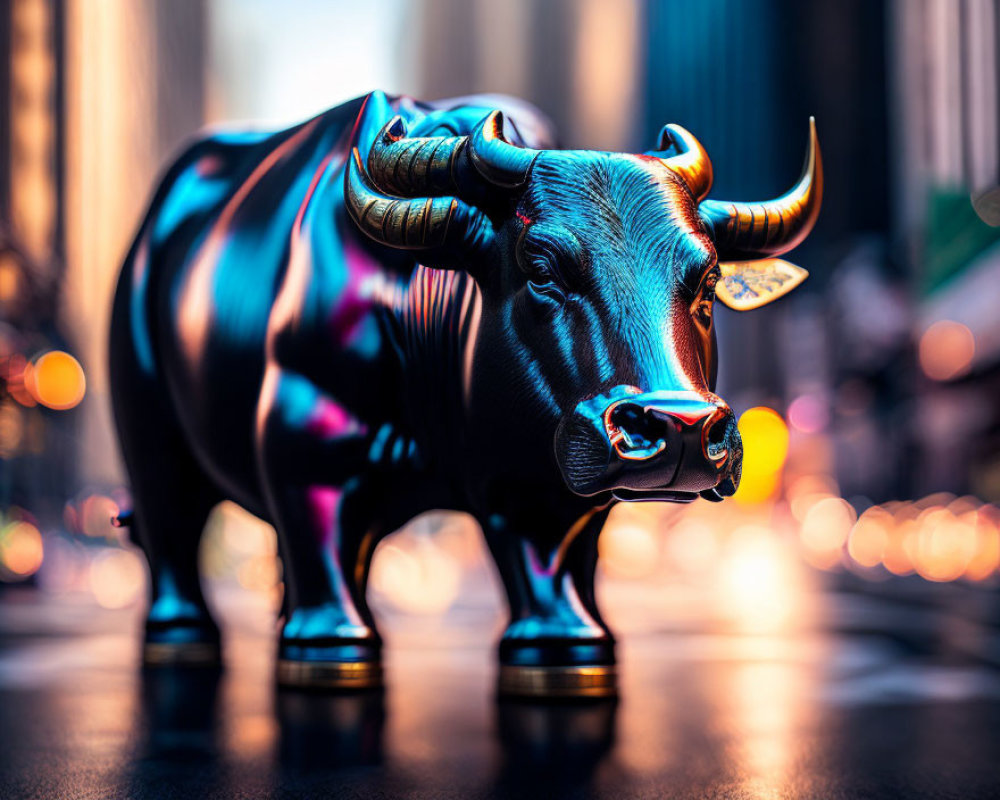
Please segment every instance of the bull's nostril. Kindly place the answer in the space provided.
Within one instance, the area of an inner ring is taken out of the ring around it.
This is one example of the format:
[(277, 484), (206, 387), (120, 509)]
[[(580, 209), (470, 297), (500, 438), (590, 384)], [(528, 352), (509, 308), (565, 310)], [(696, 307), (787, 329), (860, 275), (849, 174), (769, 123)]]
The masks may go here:
[(668, 422), (650, 413), (640, 405), (628, 402), (621, 402), (612, 407), (607, 414), (605, 420), (608, 436), (620, 457), (631, 460), (646, 460), (662, 452), (666, 446), (667, 428)]
[(705, 456), (711, 461), (716, 463), (724, 461), (729, 451), (726, 443), (730, 420), (730, 415), (718, 410), (706, 423), (703, 439), (703, 447)]

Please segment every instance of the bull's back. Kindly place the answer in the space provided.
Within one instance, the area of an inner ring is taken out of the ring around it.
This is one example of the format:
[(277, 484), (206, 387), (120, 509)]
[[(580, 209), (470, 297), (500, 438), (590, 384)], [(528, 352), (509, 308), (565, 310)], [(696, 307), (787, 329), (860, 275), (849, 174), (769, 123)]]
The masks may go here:
[[(464, 102), (433, 107), (375, 93), (331, 110), (295, 128), (273, 134), (213, 135), (196, 142), (171, 168), (158, 191), (120, 278), (112, 329), (112, 386), (117, 416), (155, 407), (160, 416), (178, 429), (203, 468), (229, 496), (253, 510), (261, 509), (254, 445), (256, 408), (264, 372), (269, 324), (312, 316), (311, 326), (330, 341), (304, 340), (300, 332), (289, 340), (289, 357), (323, 361), (329, 373), (317, 383), (350, 403), (350, 389), (378, 382), (362, 380), (364, 370), (378, 371), (385, 366), (367, 351), (379, 332), (356, 317), (360, 306), (344, 294), (358, 290), (358, 277), (393, 261), (402, 262), (391, 269), (412, 270), (412, 260), (390, 251), (376, 253), (349, 221), (342, 203), (342, 166), (353, 143), (366, 155), (370, 140), (395, 112), (409, 119), (414, 135), (447, 135), (467, 132), (489, 108)], [(301, 243), (311, 262), (308, 281), (297, 281), (289, 267), (291, 242)], [(349, 385), (336, 386), (347, 372)], [(304, 218), (310, 231), (300, 230)]]
[(264, 368), (268, 323), (286, 266), (291, 229), (315, 171), (349, 128), (357, 109), (342, 107), (292, 129), (275, 134), (225, 134), (206, 137), (189, 148), (169, 170), (156, 195), (120, 277), (112, 321), (112, 385), (117, 415), (123, 406), (154, 408), (178, 428), (201, 465), (229, 496), (252, 509), (260, 509), (253, 446), (255, 410)]

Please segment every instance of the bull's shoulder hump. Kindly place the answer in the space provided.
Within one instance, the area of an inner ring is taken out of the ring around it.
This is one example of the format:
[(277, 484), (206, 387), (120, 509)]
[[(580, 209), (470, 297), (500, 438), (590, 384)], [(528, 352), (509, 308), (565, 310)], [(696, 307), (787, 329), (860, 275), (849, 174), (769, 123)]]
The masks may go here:
[(535, 149), (552, 149), (558, 147), (558, 138), (555, 125), (547, 115), (531, 103), (509, 95), (489, 93), (458, 97), (437, 101), (429, 105), (438, 113), (454, 119), (459, 134), (469, 133), (486, 115), (495, 110), (500, 110), (513, 127), (512, 133), (519, 144)]
[(210, 129), (201, 132), (192, 138), (168, 167), (151, 204), (149, 213), (150, 231), (154, 242), (164, 241), (185, 220), (203, 214), (220, 205), (239, 184), (243, 176), (286, 131), (277, 132), (248, 129)]

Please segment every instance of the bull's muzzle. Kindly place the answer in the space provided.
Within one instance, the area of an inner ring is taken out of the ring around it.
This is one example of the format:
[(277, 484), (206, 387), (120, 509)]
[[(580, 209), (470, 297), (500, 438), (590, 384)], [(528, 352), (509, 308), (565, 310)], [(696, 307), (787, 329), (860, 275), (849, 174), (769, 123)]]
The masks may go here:
[(642, 392), (634, 387), (616, 387), (611, 393), (580, 404), (572, 415), (560, 425), (556, 438), (557, 457), (568, 485), (574, 492), (587, 495), (610, 490), (623, 499), (692, 499), (699, 494), (713, 501), (732, 494), (738, 485), (742, 455), (742, 447), (734, 416), (724, 401), (709, 392), (675, 391)]

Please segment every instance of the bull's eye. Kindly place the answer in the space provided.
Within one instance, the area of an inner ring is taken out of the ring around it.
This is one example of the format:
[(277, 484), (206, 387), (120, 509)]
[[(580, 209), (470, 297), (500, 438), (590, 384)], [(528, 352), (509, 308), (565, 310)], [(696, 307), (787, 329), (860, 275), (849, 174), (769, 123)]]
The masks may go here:
[(567, 300), (563, 291), (554, 281), (538, 282), (534, 280), (528, 280), (527, 287), (530, 294), (534, 296), (537, 301), (546, 298), (561, 304)]
[(711, 323), (712, 319), (712, 312), (713, 298), (699, 298), (694, 307), (694, 314), (697, 319), (704, 327), (708, 327)]
[(701, 325), (706, 328), (710, 327), (712, 320), (712, 311), (715, 299), (715, 289), (720, 276), (719, 268), (715, 266), (706, 273), (692, 304), (692, 314)]
[(516, 251), (517, 264), (523, 272), (536, 287), (553, 284), (557, 290), (564, 294), (574, 290), (578, 286), (580, 269), (578, 265), (583, 258), (578, 239), (570, 232), (560, 227), (556, 228), (542, 224), (536, 224), (525, 228), (519, 239)]

